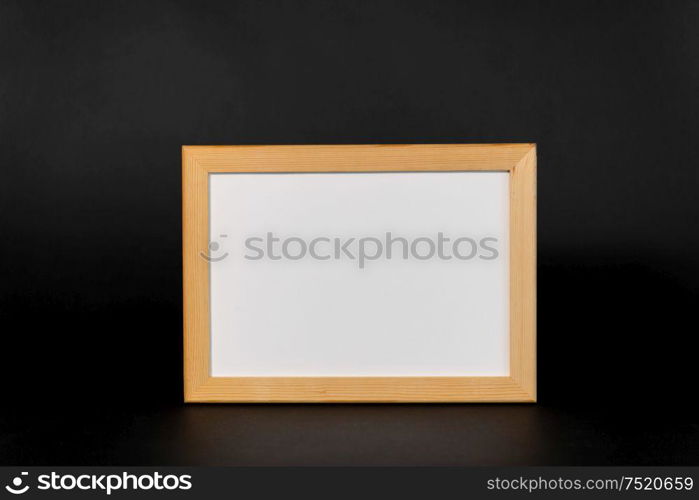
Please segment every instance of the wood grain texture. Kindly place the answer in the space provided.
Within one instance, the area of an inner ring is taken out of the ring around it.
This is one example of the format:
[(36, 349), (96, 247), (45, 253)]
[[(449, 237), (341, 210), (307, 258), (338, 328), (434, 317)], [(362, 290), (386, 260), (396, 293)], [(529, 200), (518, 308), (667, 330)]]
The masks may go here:
[[(465, 145), (442, 145), (277, 146), (182, 146), (183, 233), (184, 373), (184, 395), (187, 402), (532, 402), (536, 400), (536, 150), (534, 144), (507, 144)], [(508, 171), (510, 176), (510, 377), (210, 377), (209, 264), (198, 255), (208, 247), (208, 173), (235, 172), (396, 172), (401, 171)]]
[(512, 377), (225, 377), (209, 377), (188, 400), (194, 402), (395, 402), (511, 402), (532, 401), (530, 396)]
[(529, 396), (530, 401), (536, 401), (536, 150), (533, 146), (510, 172), (510, 376)]
[(183, 191), (183, 284), (184, 338), (184, 361), (185, 399), (190, 400), (197, 390), (209, 377), (210, 342), (209, 293), (209, 274), (208, 263), (197, 254), (208, 247), (209, 234), (208, 225), (208, 173), (197, 164), (195, 156), (183, 149), (182, 187)]
[(184, 146), (183, 150), (208, 172), (358, 172), (489, 170), (502, 171), (510, 170), (532, 148), (533, 144), (511, 144), (427, 145), (412, 145), (290, 146)]

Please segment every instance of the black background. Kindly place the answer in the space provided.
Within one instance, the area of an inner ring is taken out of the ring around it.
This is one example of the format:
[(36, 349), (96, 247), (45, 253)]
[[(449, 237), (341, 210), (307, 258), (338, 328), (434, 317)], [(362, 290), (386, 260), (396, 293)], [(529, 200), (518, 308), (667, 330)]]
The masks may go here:
[[(0, 0), (0, 305), (1, 357), (0, 464), (450, 465), (699, 464), (699, 419), (693, 403), (697, 395), (698, 215), (699, 159), (699, 2), (423, 1), (251, 1), (45, 2)], [(180, 148), (183, 144), (330, 144), (334, 143), (537, 142), (539, 155), (538, 300), (539, 404), (524, 405), (182, 405), (181, 197)]]

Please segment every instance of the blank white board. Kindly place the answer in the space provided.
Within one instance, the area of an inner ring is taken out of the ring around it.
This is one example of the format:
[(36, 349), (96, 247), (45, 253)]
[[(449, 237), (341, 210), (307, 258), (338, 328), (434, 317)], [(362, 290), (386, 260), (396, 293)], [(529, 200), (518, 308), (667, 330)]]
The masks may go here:
[(203, 257), (210, 261), (211, 375), (215, 377), (260, 376), (509, 376), (509, 174), (505, 172), (393, 172), (389, 173), (215, 173), (209, 175), (209, 229), (211, 244)]

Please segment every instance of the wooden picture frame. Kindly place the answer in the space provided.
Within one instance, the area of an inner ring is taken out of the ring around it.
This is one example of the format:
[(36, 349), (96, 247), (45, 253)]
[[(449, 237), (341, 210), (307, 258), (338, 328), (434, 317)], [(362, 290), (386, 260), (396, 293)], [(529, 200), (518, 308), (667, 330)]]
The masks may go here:
[[(183, 146), (182, 151), (184, 358), (184, 397), (186, 402), (536, 402), (536, 148), (534, 144), (447, 144), (441, 145), (238, 146)], [(510, 174), (510, 375), (500, 377), (211, 377), (210, 370), (209, 263), (197, 256), (209, 244), (208, 197), (208, 178), (211, 173), (234, 172), (377, 172), (436, 171), (504, 171)]]

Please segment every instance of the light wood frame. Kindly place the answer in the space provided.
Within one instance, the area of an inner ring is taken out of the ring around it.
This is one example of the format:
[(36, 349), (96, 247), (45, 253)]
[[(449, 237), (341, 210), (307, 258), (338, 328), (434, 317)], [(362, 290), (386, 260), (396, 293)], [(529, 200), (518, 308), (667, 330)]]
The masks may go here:
[[(182, 146), (184, 360), (184, 397), (186, 402), (536, 402), (536, 148), (534, 144), (447, 144), (440, 145), (236, 146)], [(507, 171), (510, 175), (510, 376), (495, 377), (211, 377), (210, 370), (209, 264), (197, 254), (207, 249), (209, 240), (209, 214), (208, 181), (210, 173), (241, 172), (377, 172), (411, 171)]]

